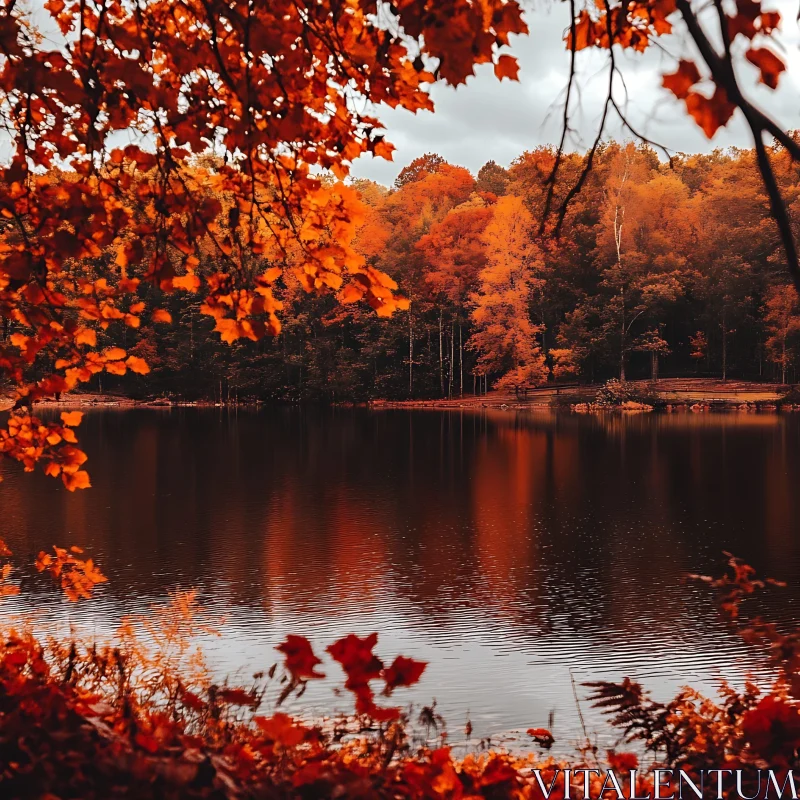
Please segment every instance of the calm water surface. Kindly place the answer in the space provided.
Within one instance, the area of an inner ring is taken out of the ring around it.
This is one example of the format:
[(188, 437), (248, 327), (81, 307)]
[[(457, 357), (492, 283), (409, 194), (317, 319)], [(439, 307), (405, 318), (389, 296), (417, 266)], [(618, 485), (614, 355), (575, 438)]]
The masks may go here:
[[(723, 627), (704, 587), (681, 581), (686, 572), (715, 570), (725, 548), (747, 558), (762, 571), (791, 583), (769, 611), (787, 624), (800, 616), (800, 499), (800, 417), (784, 415), (652, 415), (595, 417), (524, 412), (297, 411), (231, 412), (189, 410), (90, 411), (79, 429), (95, 488), (71, 496), (58, 482), (5, 469), (0, 491), (0, 534), (21, 558), (54, 543), (83, 545), (111, 577), (95, 602), (75, 608), (44, 592), (2, 606), (5, 614), (31, 603), (48, 624), (80, 624), (92, 631), (109, 632), (124, 613), (141, 610), (175, 590), (195, 587), (210, 610), (229, 615), (222, 638), (204, 643), (215, 670), (245, 675), (274, 663), (274, 647), (287, 632), (304, 633), (320, 648), (347, 632), (380, 632), (378, 652), (387, 657), (401, 652), (431, 662), (421, 686), (398, 699), (418, 703), (435, 698), (454, 731), (470, 716), (478, 736), (545, 724), (554, 713), (554, 733), (563, 743), (580, 735), (571, 678), (584, 698), (581, 681), (629, 676), (642, 680), (661, 698), (686, 683), (711, 691), (721, 676), (736, 679), (758, 666), (757, 655)], [(309, 711), (349, 707), (325, 683), (304, 698)], [(600, 730), (600, 719), (583, 704), (590, 728)]]

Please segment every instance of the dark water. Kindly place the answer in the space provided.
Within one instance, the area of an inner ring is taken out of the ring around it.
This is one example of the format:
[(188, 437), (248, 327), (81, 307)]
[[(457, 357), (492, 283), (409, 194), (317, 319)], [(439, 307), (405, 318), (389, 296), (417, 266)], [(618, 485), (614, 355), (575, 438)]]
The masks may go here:
[[(108, 632), (126, 612), (142, 609), (174, 589), (196, 587), (210, 610), (229, 614), (222, 638), (204, 642), (214, 669), (246, 675), (275, 661), (274, 647), (288, 631), (307, 635), (320, 649), (345, 632), (380, 632), (379, 654), (405, 653), (431, 662), (420, 689), (398, 699), (418, 702), (435, 697), (453, 729), (460, 730), (468, 714), (478, 736), (545, 724), (554, 711), (554, 733), (564, 742), (580, 734), (571, 681), (581, 681), (629, 676), (642, 680), (661, 698), (686, 683), (711, 691), (721, 676), (737, 679), (758, 664), (757, 655), (722, 625), (704, 587), (681, 581), (685, 572), (715, 570), (725, 548), (747, 558), (762, 571), (791, 583), (769, 612), (788, 623), (800, 612), (797, 569), (800, 552), (800, 417), (773, 415), (652, 415), (596, 417), (507, 412), (295, 411), (230, 412), (190, 410), (91, 411), (79, 430), (95, 488), (71, 496), (53, 479), (20, 474), (5, 464), (0, 493), (0, 534), (21, 558), (55, 542), (83, 545), (111, 577), (95, 602), (75, 608), (41, 592), (24, 601), (41, 611), (43, 620)], [(308, 694), (311, 710), (349, 707), (326, 683)], [(600, 719), (583, 704), (590, 728), (600, 729)], [(11, 614), (22, 600), (0, 608)]]

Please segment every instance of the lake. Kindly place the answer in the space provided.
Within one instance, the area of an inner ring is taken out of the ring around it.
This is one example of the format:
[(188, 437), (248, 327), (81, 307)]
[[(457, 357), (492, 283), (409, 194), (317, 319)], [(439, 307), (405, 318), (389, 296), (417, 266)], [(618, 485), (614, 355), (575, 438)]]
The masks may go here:
[[(580, 415), (553, 412), (397, 410), (90, 410), (79, 430), (94, 488), (70, 495), (59, 482), (2, 464), (0, 533), (21, 560), (54, 543), (80, 545), (97, 560), (110, 579), (91, 603), (75, 606), (41, 590), (3, 604), (5, 614), (35, 608), (43, 623), (109, 632), (124, 613), (143, 610), (175, 589), (196, 588), (209, 611), (227, 615), (222, 637), (203, 642), (215, 671), (246, 676), (275, 662), (274, 646), (289, 632), (307, 635), (320, 650), (345, 632), (379, 632), (378, 654), (388, 657), (401, 653), (431, 662), (418, 688), (397, 693), (397, 700), (419, 704), (435, 698), (456, 739), (469, 715), (476, 738), (553, 722), (553, 732), (563, 747), (581, 736), (573, 680), (590, 733), (603, 731), (602, 720), (585, 702), (587, 680), (637, 678), (663, 699), (684, 683), (712, 692), (720, 677), (737, 679), (759, 665), (758, 655), (723, 625), (704, 585), (681, 580), (687, 572), (720, 570), (724, 549), (750, 560), (762, 573), (791, 582), (768, 608), (783, 623), (794, 621), (800, 610), (797, 571), (800, 549), (800, 416), (769, 414)], [(325, 682), (291, 708), (310, 713), (350, 708)], [(327, 660), (326, 672), (339, 680), (339, 667)]]

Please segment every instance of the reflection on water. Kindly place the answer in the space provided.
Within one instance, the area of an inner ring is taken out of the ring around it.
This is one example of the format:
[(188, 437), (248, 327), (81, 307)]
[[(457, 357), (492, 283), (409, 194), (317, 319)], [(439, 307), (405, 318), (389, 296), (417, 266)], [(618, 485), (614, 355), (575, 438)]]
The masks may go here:
[[(800, 605), (797, 583), (800, 458), (800, 417), (772, 415), (650, 415), (597, 417), (521, 412), (296, 411), (229, 412), (191, 410), (100, 411), (87, 414), (80, 430), (94, 484), (92, 491), (70, 495), (55, 481), (6, 469), (0, 489), (0, 534), (20, 557), (53, 543), (84, 545), (112, 578), (95, 604), (66, 609), (52, 596), (35, 596), (34, 605), (54, 619), (77, 619), (100, 630), (176, 588), (198, 587), (207, 606), (230, 614), (223, 638), (208, 644), (211, 661), (222, 671), (263, 669), (275, 660), (272, 648), (287, 631), (306, 634), (321, 647), (342, 633), (380, 631), (379, 653), (403, 652), (432, 662), (414, 701), (436, 699), (456, 729), (470, 715), (478, 735), (545, 723), (555, 709), (555, 734), (573, 739), (578, 733), (570, 673), (579, 681), (628, 675), (642, 679), (661, 696), (686, 682), (709, 689), (720, 675), (735, 676), (756, 663), (753, 654), (721, 625), (704, 589), (680, 580), (685, 572), (714, 570), (725, 548), (743, 556), (764, 572), (793, 583), (770, 611), (784, 621), (794, 620)], [(310, 692), (310, 703), (331, 705), (330, 686)]]

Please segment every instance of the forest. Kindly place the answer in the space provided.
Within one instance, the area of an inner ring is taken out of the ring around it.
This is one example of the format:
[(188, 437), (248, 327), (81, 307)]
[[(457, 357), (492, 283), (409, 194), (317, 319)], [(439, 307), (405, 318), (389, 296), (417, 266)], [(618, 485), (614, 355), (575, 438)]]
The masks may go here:
[[(308, 293), (295, 275), (286, 272), (273, 288), (285, 312), (280, 336), (222, 342), (196, 294), (177, 292), (165, 298), (171, 326), (143, 318), (139, 328), (109, 329), (103, 340), (147, 361), (150, 374), (96, 375), (91, 388), (133, 395), (227, 402), (261, 400), (341, 402), (353, 400), (457, 397), (496, 388), (508, 390), (562, 379), (596, 382), (612, 377), (701, 376), (795, 382), (800, 332), (800, 307), (781, 260), (780, 244), (752, 150), (734, 149), (662, 160), (646, 145), (610, 143), (601, 146), (581, 192), (570, 202), (558, 236), (542, 235), (540, 223), (556, 152), (547, 146), (523, 153), (507, 169), (491, 161), (474, 174), (431, 153), (416, 159), (401, 171), (392, 188), (358, 179), (351, 182), (363, 205), (353, 244), (369, 263), (396, 280), (410, 307), (387, 318), (360, 304), (338, 302), (334, 293)], [(797, 216), (800, 173), (779, 146), (772, 155), (790, 213)], [(561, 163), (565, 186), (578, 178), (588, 156), (573, 154)], [(198, 273), (215, 271), (213, 252), (201, 254)], [(213, 163), (207, 158), (194, 169), (213, 173)]]

